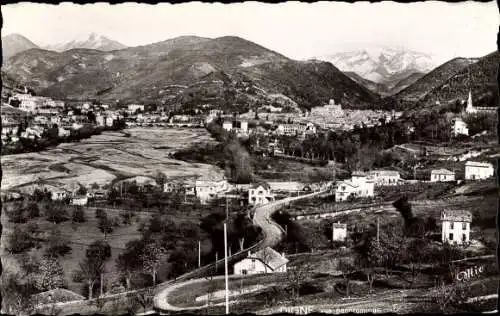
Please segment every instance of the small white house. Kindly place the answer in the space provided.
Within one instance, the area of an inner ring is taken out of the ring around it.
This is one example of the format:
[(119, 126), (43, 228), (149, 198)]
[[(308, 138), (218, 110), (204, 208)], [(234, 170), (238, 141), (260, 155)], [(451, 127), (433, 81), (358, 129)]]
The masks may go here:
[(494, 176), (494, 168), (493, 164), (489, 163), (469, 161), (468, 160), (465, 164), (465, 179), (468, 180), (473, 180), (486, 179)]
[(469, 135), (469, 131), (467, 125), (461, 118), (458, 118), (454, 120), (452, 128), (452, 134), (455, 136), (461, 135), (465, 135), (467, 136)]
[(470, 232), (470, 227), (472, 220), (472, 214), (468, 211), (456, 210), (454, 211), (442, 211), (441, 215), (442, 227), (442, 242), (445, 243), (465, 244), (469, 242)]
[(259, 184), (255, 184), (249, 189), (248, 194), (248, 204), (251, 205), (255, 206), (269, 203), (273, 201), (274, 201), (274, 196), (271, 192), (271, 187), (266, 183), (263, 183)]
[(227, 179), (223, 176), (217, 174), (213, 174), (208, 176), (197, 179), (195, 183), (195, 191), (197, 196), (201, 203), (205, 203), (217, 197), (219, 194), (224, 193), (229, 189), (229, 185)]
[(355, 198), (360, 197), (374, 197), (374, 187), (375, 183), (374, 179), (363, 174), (364, 173), (354, 172), (350, 180), (339, 181), (335, 186), (335, 201), (345, 201), (351, 196)]
[(289, 261), (284, 255), (279, 253), (270, 247), (267, 247), (254, 253), (249, 252), (247, 258), (246, 258), (234, 264), (234, 275), (245, 275), (265, 273), (287, 272), (287, 264)]
[(71, 201), (71, 205), (78, 205), (82, 206), (87, 205), (88, 201), (88, 196), (86, 195), (82, 196), (75, 196)]
[(51, 194), (51, 199), (54, 200), (62, 200), (69, 196), (68, 192), (62, 190), (60, 191), (52, 191)]
[(400, 174), (398, 171), (390, 170), (375, 170), (368, 173), (368, 175), (372, 177), (374, 180), (376, 185), (379, 186), (389, 186), (398, 185), (398, 184), (401, 180)]
[(347, 224), (343, 224), (339, 222), (332, 224), (332, 240), (335, 241), (345, 241), (347, 237)]
[(442, 182), (455, 181), (455, 173), (452, 171), (445, 169), (438, 169), (436, 170), (432, 170), (431, 173), (431, 177), (430, 181), (433, 182)]
[(232, 122), (230, 121), (224, 121), (223, 124), (223, 126), (222, 126), (224, 130), (229, 131), (231, 131), (233, 126)]

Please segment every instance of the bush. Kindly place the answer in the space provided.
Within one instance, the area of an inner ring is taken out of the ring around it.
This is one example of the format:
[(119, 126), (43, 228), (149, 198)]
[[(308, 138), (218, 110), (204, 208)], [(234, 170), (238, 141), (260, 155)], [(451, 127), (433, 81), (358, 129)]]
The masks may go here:
[(83, 208), (79, 207), (77, 207), (73, 210), (72, 221), (78, 223), (82, 223), (86, 221), (84, 212)]
[(21, 253), (26, 251), (34, 247), (35, 246), (35, 242), (31, 235), (29, 233), (17, 226), (14, 229), (13, 233), (9, 236), (9, 248), (12, 253)]
[(105, 214), (104, 210), (100, 209), (96, 209), (95, 213), (95, 217), (98, 218), (98, 219), (103, 217), (107, 215)]

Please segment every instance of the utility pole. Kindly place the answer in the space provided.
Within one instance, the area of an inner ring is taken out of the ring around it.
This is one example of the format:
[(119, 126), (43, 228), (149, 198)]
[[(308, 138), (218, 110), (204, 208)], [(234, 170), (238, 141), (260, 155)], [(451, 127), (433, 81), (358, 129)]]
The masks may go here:
[(201, 241), (199, 241), (198, 244), (198, 267), (201, 267)]
[(225, 296), (226, 310), (226, 314), (229, 314), (229, 306), (228, 279), (228, 269), (227, 250), (227, 225), (228, 224), (224, 223), (224, 232), (225, 260)]
[(218, 262), (217, 264), (218, 260), (218, 252), (216, 252), (216, 258), (215, 267), (216, 273), (218, 269), (217, 270), (218, 266)]
[(228, 200), (226, 195), (226, 222), (228, 222)]
[(377, 216), (377, 245), (380, 245), (379, 240), (379, 221), (380, 223), (379, 219), (379, 216)]
[(102, 298), (103, 294), (103, 273), (101, 273), (100, 276), (100, 295)]

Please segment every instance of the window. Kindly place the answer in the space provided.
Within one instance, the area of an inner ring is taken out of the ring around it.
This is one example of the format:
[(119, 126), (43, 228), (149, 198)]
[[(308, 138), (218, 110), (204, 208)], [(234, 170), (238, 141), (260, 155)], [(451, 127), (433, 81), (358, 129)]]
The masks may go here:
[(454, 222), (450, 222), (450, 229), (454, 229)]
[(345, 191), (347, 189), (345, 188), (347, 187), (343, 186), (342, 185), (341, 190)]
[(467, 241), (466, 234), (463, 234), (462, 237), (462, 242), (466, 242)]
[(467, 229), (467, 223), (465, 222), (463, 223), (462, 224), (462, 229), (465, 230)]
[(242, 269), (241, 272), (243, 275), (247, 275), (248, 271), (246, 269)]
[(449, 240), (453, 241), (453, 237), (454, 237), (452, 232), (451, 234), (450, 232), (449, 236)]

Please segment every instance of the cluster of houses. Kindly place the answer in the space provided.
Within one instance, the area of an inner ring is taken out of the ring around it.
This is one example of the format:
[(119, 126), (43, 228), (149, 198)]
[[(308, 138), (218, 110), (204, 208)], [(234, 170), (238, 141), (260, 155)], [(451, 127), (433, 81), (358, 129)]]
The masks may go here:
[[(465, 180), (481, 180), (490, 178), (494, 176), (495, 169), (492, 163), (487, 162), (467, 161), (465, 164)], [(456, 181), (455, 172), (445, 169), (437, 169), (431, 171), (430, 182), (447, 182)]]
[[(87, 102), (67, 108), (63, 101), (53, 100), (47, 97), (33, 96), (28, 93), (16, 93), (8, 99), (8, 103), (3, 105), (2, 110), (2, 144), (17, 143), (20, 138), (27, 138), (32, 139), (41, 138), (44, 132), (51, 128), (58, 126), (58, 137), (66, 137), (70, 135), (72, 130), (78, 130), (87, 125), (106, 126), (110, 127), (114, 125), (115, 121), (123, 118), (123, 115), (117, 111), (113, 111), (109, 110), (109, 105), (103, 104), (92, 104)], [(95, 122), (89, 119), (89, 112), (95, 116)], [(18, 131), (21, 123), (26, 123), (22, 131)]]

